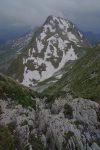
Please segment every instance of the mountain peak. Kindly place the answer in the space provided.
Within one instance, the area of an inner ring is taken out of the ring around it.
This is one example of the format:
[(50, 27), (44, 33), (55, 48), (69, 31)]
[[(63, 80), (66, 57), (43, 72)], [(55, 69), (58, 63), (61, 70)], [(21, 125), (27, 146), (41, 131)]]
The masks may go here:
[(53, 15), (49, 15), (46, 20), (50, 19), (48, 20), (55, 20), (53, 21), (57, 20), (61, 20), (59, 19), (66, 20), (66, 21), (68, 20), (62, 17)]
[[(31, 47), (29, 44), (28, 48), (23, 51), (21, 55), (18, 56), (13, 65), (13, 69), (11, 68), (12, 75), (19, 81), (23, 84), (27, 86), (32, 86), (37, 84), (37, 83), (53, 76), (53, 74), (62, 69), (67, 62), (76, 60), (77, 59), (84, 53), (83, 47), (89, 46), (86, 40), (81, 32), (75, 27), (73, 23), (60, 17), (56, 17), (52, 15), (50, 15), (46, 20), (42, 27), (39, 30), (36, 34), (31, 42)], [(16, 63), (17, 65), (15, 70), (15, 67)], [(18, 66), (19, 63), (19, 68)]]
[(63, 24), (65, 20), (66, 23), (70, 22), (68, 20), (58, 16), (58, 17), (53, 15), (49, 15), (51, 16), (48, 16), (44, 24), (51, 24), (51, 25), (55, 23), (58, 24), (60, 23)]

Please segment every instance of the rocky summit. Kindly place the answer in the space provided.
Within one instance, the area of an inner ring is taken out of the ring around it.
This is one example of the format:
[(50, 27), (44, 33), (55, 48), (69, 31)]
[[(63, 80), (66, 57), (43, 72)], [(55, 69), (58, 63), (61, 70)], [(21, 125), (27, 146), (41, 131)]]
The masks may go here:
[(23, 49), (22, 53), (20, 54), (12, 64), (8, 71), (10, 75), (21, 83), (27, 86), (33, 86), (37, 84), (39, 82), (49, 78), (53, 76), (53, 74), (60, 70), (62, 68), (63, 68), (66, 63), (70, 61), (73, 61), (81, 57), (85, 52), (85, 48), (90, 46), (89, 44), (83, 35), (77, 28), (73, 23), (68, 20), (61, 18), (62, 17), (49, 16), (43, 25), (35, 34), (27, 48)]

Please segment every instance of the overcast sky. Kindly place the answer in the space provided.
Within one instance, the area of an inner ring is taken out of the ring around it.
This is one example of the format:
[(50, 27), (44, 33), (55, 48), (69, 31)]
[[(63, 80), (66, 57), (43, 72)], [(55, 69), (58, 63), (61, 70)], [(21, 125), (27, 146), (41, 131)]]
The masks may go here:
[(28, 25), (32, 27), (39, 26), (45, 21), (46, 17), (52, 14), (52, 15), (61, 16), (67, 18), (75, 23), (80, 29), (88, 31), (100, 32), (100, 0), (0, 0), (0, 27), (4, 26), (15, 26), (15, 27), (19, 26)]

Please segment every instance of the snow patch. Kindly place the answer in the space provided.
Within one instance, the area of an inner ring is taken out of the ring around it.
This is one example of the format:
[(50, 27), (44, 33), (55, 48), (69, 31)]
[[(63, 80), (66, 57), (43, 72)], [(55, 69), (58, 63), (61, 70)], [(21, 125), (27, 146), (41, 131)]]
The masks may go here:
[(83, 38), (83, 36), (79, 30), (78, 32), (81, 38)]
[(67, 61), (72, 60), (76, 60), (78, 58), (74, 51), (73, 47), (71, 46), (72, 47), (68, 50), (67, 55)]
[(77, 45), (77, 41), (78, 43), (79, 41), (76, 37), (75, 35), (70, 32), (68, 32), (68, 36), (69, 40), (75, 42)]
[(64, 75), (61, 74), (59, 75), (58, 76), (57, 74), (56, 79), (62, 79), (60, 78)]
[(63, 49), (67, 48), (67, 43), (70, 43), (68, 41), (64, 41), (60, 38), (58, 38), (58, 48), (61, 50), (65, 50)]
[(28, 55), (30, 58), (31, 53), (31, 49), (29, 49), (28, 51)]
[(54, 83), (58, 81), (59, 80), (55, 80), (47, 82), (47, 84)]
[(25, 67), (24, 74), (24, 78), (22, 84), (26, 86), (28, 86), (32, 84), (33, 82), (32, 83), (33, 79), (38, 81), (38, 79), (39, 81), (41, 77), (40, 76), (39, 72), (36, 70), (32, 71), (28, 70), (26, 66)]
[(47, 36), (45, 32), (43, 31), (40, 35), (41, 40), (42, 40)]
[(66, 55), (63, 51), (63, 57), (61, 62), (60, 63), (57, 71), (62, 68), (65, 64), (67, 62), (70, 60), (76, 60), (77, 59), (77, 55), (76, 55), (72, 46), (71, 47), (67, 52)]
[(40, 53), (41, 51), (44, 47), (45, 46), (41, 43), (43, 42), (36, 39), (38, 52)]

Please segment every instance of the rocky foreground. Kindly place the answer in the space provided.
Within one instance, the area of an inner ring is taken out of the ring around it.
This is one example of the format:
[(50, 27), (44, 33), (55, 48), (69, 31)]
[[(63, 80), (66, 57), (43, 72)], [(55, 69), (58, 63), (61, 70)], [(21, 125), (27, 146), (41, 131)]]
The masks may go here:
[[(22, 107), (21, 105), (17, 104), (9, 99), (5, 100), (0, 100), (0, 125), (2, 128), (6, 128), (7, 132), (9, 132), (10, 137), (12, 140), (13, 149), (21, 150), (25, 149), (30, 150), (40, 150), (44, 149), (53, 150), (99, 150), (100, 148), (100, 107), (97, 103), (90, 100), (79, 98), (72, 98), (72, 96), (68, 95), (66, 95), (66, 96), (62, 98), (60, 97), (54, 101), (55, 102), (49, 103), (45, 98), (42, 100), (38, 98), (34, 99), (36, 100), (36, 110), (30, 107), (26, 108)], [(1, 150), (3, 146), (1, 144)], [(8, 150), (8, 145), (6, 149)], [(2, 132), (1, 130), (0, 137)], [(5, 145), (5, 140), (4, 143)]]

